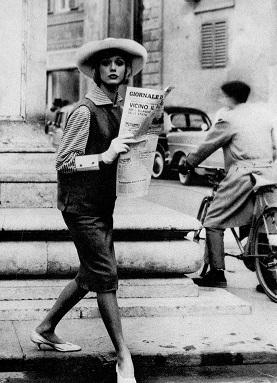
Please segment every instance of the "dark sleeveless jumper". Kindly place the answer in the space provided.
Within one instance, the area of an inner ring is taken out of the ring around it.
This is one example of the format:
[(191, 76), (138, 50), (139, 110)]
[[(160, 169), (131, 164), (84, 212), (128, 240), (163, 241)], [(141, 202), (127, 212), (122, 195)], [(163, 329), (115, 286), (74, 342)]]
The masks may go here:
[[(99, 216), (108, 215), (113, 213), (116, 196), (116, 172), (117, 160), (111, 165), (100, 164), (100, 170), (69, 173), (64, 173), (58, 172), (58, 192), (57, 205), (60, 210), (64, 212), (84, 215)], [(91, 114), (91, 119), (88, 139), (85, 151), (85, 155), (102, 153), (108, 149), (112, 139), (118, 136), (120, 121), (122, 112), (120, 106), (104, 105), (97, 106), (89, 98), (85, 98), (78, 103), (69, 116), (80, 106), (86, 105), (89, 109)]]

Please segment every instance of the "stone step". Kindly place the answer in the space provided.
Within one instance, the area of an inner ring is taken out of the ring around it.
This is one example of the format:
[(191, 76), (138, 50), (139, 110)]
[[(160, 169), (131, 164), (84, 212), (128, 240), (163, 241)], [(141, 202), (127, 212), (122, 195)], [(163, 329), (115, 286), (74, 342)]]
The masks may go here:
[(39, 154), (46, 153), (54, 153), (56, 149), (52, 145), (49, 135), (46, 135), (44, 131), (44, 124), (28, 121), (28, 122), (8, 120), (1, 119), (0, 122), (0, 157), (1, 155), (0, 167), (6, 169), (10, 169), (10, 164), (7, 159), (6, 155), (10, 153), (14, 154), (23, 153), (27, 155), (30, 153), (35, 153)]
[[(140, 198), (134, 199), (124, 199), (118, 198), (115, 209), (114, 216), (114, 231), (115, 239), (120, 239), (120, 233), (124, 236), (124, 240), (149, 240), (148, 235), (153, 240), (178, 239), (182, 239), (188, 232), (197, 230), (201, 227), (199, 221), (195, 218), (177, 211)], [(59, 240), (60, 238), (68, 239), (68, 231), (61, 214), (57, 209), (47, 208), (2, 208), (0, 216), (0, 240), (12, 240), (16, 239), (25, 240), (34, 239), (38, 240), (47, 239), (55, 240), (57, 235)]]
[[(136, 279), (121, 279), (119, 282), (119, 288), (117, 294), (118, 298), (172, 298), (194, 296), (194, 297), (199, 295), (199, 290), (198, 286), (194, 284), (192, 279), (184, 276), (183, 278), (170, 278)], [(66, 279), (52, 279), (42, 280), (35, 279), (33, 280), (0, 280), (0, 301), (12, 301), (35, 300), (52, 300), (57, 298), (63, 287), (67, 285), (70, 280)], [(86, 299), (96, 298), (96, 293), (90, 291), (85, 298)]]
[[(184, 237), (188, 232), (196, 230), (200, 227), (200, 223), (194, 218), (176, 211), (142, 199), (132, 199), (122, 200), (118, 199), (114, 216), (114, 235), (116, 255), (120, 272), (133, 277), (155, 274), (179, 274), (193, 273), (200, 268), (203, 255), (202, 246)], [(39, 208), (6, 208), (0, 210), (0, 275), (17, 277), (30, 275), (45, 276), (65, 276), (75, 274), (79, 264), (75, 248), (69, 237), (69, 233), (60, 213), (57, 209)]]
[(1, 208), (23, 208), (27, 207), (40, 208), (52, 208), (56, 207), (57, 203), (57, 187), (56, 182), (9, 182), (1, 181), (0, 188)]
[[(182, 275), (195, 272), (200, 268), (203, 255), (203, 251), (200, 246), (192, 241), (185, 240), (157, 241), (134, 241), (130, 242), (118, 241), (114, 243), (116, 257), (120, 275), (139, 277), (146, 277), (172, 275)], [(51, 277), (71, 276), (75, 274), (79, 266), (79, 261), (75, 247), (72, 242), (56, 242), (31, 241), (27, 242), (0, 242), (0, 277), (14, 277), (14, 278), (30, 276)]]
[(12, 153), (0, 153), (1, 160), (0, 164), (0, 170), (1, 182), (10, 183), (48, 183), (46, 182), (56, 183), (57, 177), (55, 166), (55, 160), (56, 154), (47, 152), (34, 152), (28, 153), (24, 152)]
[[(221, 289), (210, 289), (208, 290), (202, 289), (200, 294), (196, 297), (156, 298), (119, 298), (119, 302), (120, 312), (122, 317), (184, 317), (191, 316), (232, 315), (245, 315), (251, 313), (251, 305), (230, 293)], [(15, 320), (41, 320), (52, 306), (54, 302), (52, 299), (44, 300), (40, 299), (38, 300), (15, 300), (1, 301), (0, 310), (0, 321)], [(96, 318), (100, 316), (96, 299), (82, 299), (64, 318), (73, 319)]]
[(1, 181), (0, 188), (0, 197), (1, 207), (7, 208), (22, 207), (56, 207), (56, 202), (57, 186), (56, 184), (57, 176), (55, 168), (55, 153), (47, 152), (40, 152), (36, 152), (0, 153), (1, 158), (0, 165), (0, 177)]

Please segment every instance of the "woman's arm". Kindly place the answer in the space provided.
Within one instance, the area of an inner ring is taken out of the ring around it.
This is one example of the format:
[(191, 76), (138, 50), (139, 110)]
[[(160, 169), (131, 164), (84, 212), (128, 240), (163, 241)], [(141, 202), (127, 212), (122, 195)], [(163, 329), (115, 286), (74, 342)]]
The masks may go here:
[(229, 123), (227, 121), (220, 119), (210, 130), (207, 135), (203, 143), (198, 147), (196, 151), (189, 154), (188, 157), (188, 162), (191, 166), (196, 167), (214, 152), (218, 149), (224, 146), (229, 142), (230, 142), (234, 134)]
[[(81, 106), (74, 111), (67, 121), (61, 141), (58, 151), (56, 162), (56, 167), (57, 171), (64, 173), (72, 173), (77, 171), (82, 167), (80, 163), (80, 159), (77, 160), (78, 156), (84, 157), (87, 142), (89, 133), (90, 123), (91, 118), (89, 109), (85, 106)], [(85, 156), (86, 158), (91, 156)], [(96, 168), (98, 169), (98, 163)]]
[(99, 170), (101, 166), (110, 165), (117, 158), (119, 154), (129, 151), (129, 147), (128, 144), (133, 142), (133, 136), (127, 134), (113, 139), (110, 144), (109, 148), (105, 152), (97, 154), (85, 155), (85, 151), (89, 134), (91, 115), (89, 109), (85, 106), (81, 106), (74, 111), (67, 121), (58, 151), (56, 162), (56, 168), (58, 172), (65, 173), (73, 173), (79, 171), (94, 171)]

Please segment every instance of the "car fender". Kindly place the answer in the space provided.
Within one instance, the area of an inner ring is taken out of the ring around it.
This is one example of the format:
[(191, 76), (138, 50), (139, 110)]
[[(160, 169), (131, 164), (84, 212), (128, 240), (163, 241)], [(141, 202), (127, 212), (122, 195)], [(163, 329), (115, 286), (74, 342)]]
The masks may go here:
[(178, 151), (175, 152), (170, 163), (170, 167), (173, 168), (177, 168), (178, 166), (179, 161), (181, 157), (185, 155), (186, 157), (187, 155), (188, 154), (183, 151), (178, 150)]

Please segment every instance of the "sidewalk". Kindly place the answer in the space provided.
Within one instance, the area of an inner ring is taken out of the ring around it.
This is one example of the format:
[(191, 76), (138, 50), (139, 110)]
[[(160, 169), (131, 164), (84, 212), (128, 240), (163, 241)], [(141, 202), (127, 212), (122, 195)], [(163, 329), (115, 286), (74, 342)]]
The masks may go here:
[[(246, 269), (241, 263), (234, 259), (227, 259), (227, 267), (228, 291), (252, 304), (252, 314), (242, 315), (234, 315), (230, 314), (216, 315), (207, 312), (206, 315), (192, 316), (123, 318), (123, 325), (126, 339), (133, 355), (137, 371), (145, 370), (161, 369), (165, 373), (170, 370), (192, 366), (197, 367), (205, 366), (236, 365), (277, 363), (277, 305), (272, 302), (265, 296), (255, 291), (256, 282), (255, 275)], [(59, 353), (51, 350), (46, 352), (40, 351), (29, 340), (29, 334), (38, 322), (31, 321), (0, 321), (0, 371), (38, 371), (84, 370), (114, 369), (115, 357), (112, 345), (101, 320), (97, 319), (66, 319), (61, 322), (57, 330), (61, 337), (82, 346), (82, 351), (74, 353)], [(205, 289), (199, 289), (203, 295)], [(212, 295), (214, 289), (208, 289)]]

